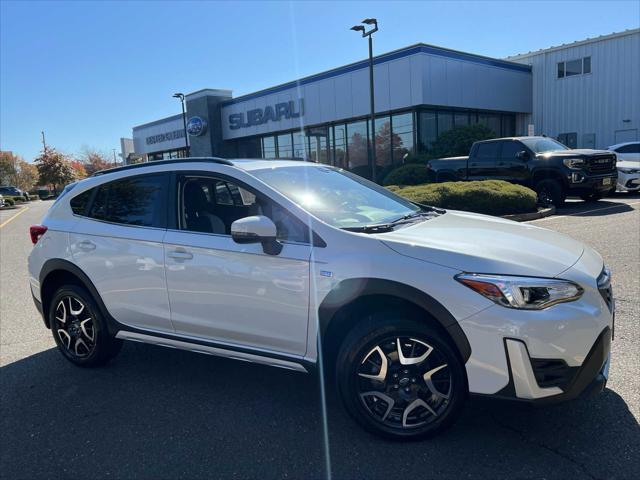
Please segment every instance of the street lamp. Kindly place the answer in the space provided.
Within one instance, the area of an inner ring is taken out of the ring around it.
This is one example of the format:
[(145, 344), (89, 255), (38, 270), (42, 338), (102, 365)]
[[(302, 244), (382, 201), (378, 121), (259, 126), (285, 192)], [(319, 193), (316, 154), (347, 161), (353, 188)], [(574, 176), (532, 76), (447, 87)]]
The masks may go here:
[(182, 93), (175, 93), (172, 97), (180, 100), (182, 109), (182, 113), (184, 132), (185, 142), (186, 156), (189, 157), (190, 155), (190, 150), (188, 140), (187, 127), (185, 107), (185, 95)]
[(367, 31), (363, 25), (356, 25), (350, 28), (352, 30), (362, 32), (362, 37), (368, 37), (369, 57), (369, 70), (370, 94), (371, 136), (372, 179), (373, 181), (377, 181), (376, 176), (376, 171), (377, 167), (376, 160), (375, 129), (375, 116), (374, 93), (373, 53), (372, 34), (378, 31), (378, 26), (376, 18), (366, 18), (360, 23), (374, 27)]

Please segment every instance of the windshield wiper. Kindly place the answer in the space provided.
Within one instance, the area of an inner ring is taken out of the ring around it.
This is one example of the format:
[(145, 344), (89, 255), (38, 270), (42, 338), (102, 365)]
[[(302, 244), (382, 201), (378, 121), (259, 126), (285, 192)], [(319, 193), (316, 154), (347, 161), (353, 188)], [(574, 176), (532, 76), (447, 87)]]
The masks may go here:
[(373, 224), (361, 226), (347, 227), (343, 227), (342, 230), (361, 233), (382, 233), (392, 231), (395, 225), (391, 223), (385, 223), (383, 224)]
[(407, 223), (412, 223), (414, 219), (425, 217), (432, 218), (440, 214), (445, 213), (445, 211), (433, 207), (426, 207), (424, 211), (412, 212), (411, 214), (407, 214), (397, 219), (387, 223), (365, 225), (363, 226), (345, 227), (341, 228), (348, 231), (364, 233), (385, 233), (393, 230), (396, 226)]

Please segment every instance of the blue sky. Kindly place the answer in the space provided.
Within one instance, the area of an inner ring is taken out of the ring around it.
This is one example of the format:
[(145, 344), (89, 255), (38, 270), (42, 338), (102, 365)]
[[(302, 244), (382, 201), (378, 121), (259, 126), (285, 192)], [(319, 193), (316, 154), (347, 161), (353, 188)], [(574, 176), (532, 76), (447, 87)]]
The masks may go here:
[(640, 1), (501, 2), (203, 2), (56, 2), (21, 2), (0, 0), (0, 147), (32, 160), (40, 149), (40, 130), (46, 131), (47, 143), (73, 155), (85, 145), (111, 153), (111, 148), (119, 148), (119, 137), (131, 135), (131, 126), (180, 112), (179, 103), (170, 96), (177, 91), (189, 92), (203, 88), (227, 88), (240, 95), (366, 58), (366, 42), (348, 27), (371, 15), (379, 20), (381, 30), (375, 36), (375, 51), (381, 53), (419, 42), (423, 42), (494, 57), (502, 57), (640, 26)]

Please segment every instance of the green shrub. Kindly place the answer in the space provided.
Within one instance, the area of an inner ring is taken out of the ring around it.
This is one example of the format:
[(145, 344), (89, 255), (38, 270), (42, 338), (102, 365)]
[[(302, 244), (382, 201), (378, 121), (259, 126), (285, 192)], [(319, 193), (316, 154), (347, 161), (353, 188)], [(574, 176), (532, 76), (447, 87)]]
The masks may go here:
[(384, 178), (383, 185), (418, 185), (426, 183), (430, 181), (429, 171), (425, 165), (413, 163), (413, 164), (404, 165), (393, 170)]
[(485, 181), (459, 182), (451, 182), (410, 186), (393, 186), (387, 187), (393, 192), (417, 203), (450, 209), (467, 211), (492, 215), (502, 215), (531, 212), (536, 211), (536, 192), (526, 187), (499, 180), (487, 180)]
[(23, 196), (12, 196), (14, 197), (10, 197), (14, 202), (15, 203), (22, 203), (26, 201)]
[(469, 155), (471, 147), (474, 142), (494, 138), (497, 136), (495, 132), (487, 126), (480, 124), (474, 124), (466, 126), (457, 127), (441, 134), (431, 147), (430, 152), (433, 158), (438, 158), (456, 156), (464, 156)]
[(14, 206), (15, 204), (15, 203), (12, 197), (5, 197), (4, 199), (5, 205), (10, 206)]

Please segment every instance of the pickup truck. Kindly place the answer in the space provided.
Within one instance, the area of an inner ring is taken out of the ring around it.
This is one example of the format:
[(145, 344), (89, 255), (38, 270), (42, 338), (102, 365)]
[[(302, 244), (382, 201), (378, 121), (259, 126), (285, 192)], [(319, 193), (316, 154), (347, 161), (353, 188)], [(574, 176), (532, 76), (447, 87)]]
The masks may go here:
[(615, 188), (617, 178), (616, 159), (615, 153), (608, 151), (581, 149), (570, 149), (564, 145), (550, 138), (542, 136), (504, 138), (475, 142), (468, 157), (454, 157), (435, 159), (427, 163), (431, 176), (436, 182), (496, 179), (517, 183), (531, 188), (537, 192), (540, 203), (561, 206), (568, 195), (578, 196), (587, 201), (598, 200)]

